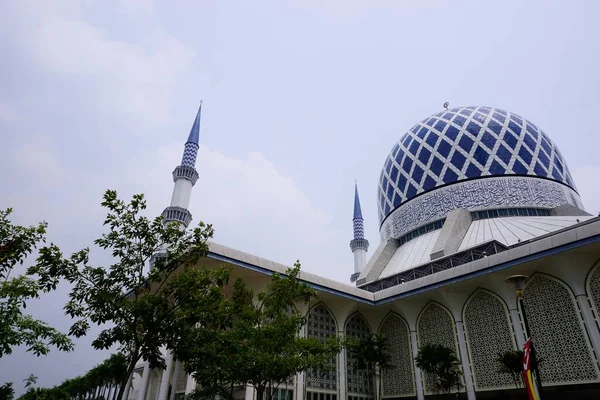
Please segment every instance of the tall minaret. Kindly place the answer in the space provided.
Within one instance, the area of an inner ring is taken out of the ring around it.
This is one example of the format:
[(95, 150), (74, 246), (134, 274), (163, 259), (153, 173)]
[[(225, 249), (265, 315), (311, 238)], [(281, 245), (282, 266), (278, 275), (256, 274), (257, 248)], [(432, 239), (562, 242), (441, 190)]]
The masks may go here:
[(356, 181), (355, 183), (355, 190), (354, 207), (353, 224), (354, 238), (350, 243), (350, 247), (354, 255), (354, 272), (350, 277), (351, 282), (357, 281), (356, 280), (366, 264), (366, 254), (370, 243), (364, 237), (364, 231), (363, 220)]
[(173, 170), (173, 179), (175, 183), (170, 206), (163, 211), (164, 222), (167, 223), (175, 221), (181, 224), (182, 229), (186, 228), (192, 220), (192, 216), (188, 209), (192, 188), (196, 182), (199, 176), (195, 168), (196, 159), (199, 147), (199, 136), (201, 112), (202, 102), (200, 102), (200, 106), (184, 148), (181, 164)]

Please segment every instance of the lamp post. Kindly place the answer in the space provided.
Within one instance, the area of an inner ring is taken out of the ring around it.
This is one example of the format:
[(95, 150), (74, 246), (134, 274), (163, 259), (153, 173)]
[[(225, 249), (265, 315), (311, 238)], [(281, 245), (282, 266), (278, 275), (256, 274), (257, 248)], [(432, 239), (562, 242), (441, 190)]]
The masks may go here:
[(527, 339), (531, 339), (531, 356), (532, 360), (533, 368), (535, 372), (538, 389), (541, 395), (542, 390), (542, 386), (540, 374), (538, 368), (537, 358), (533, 342), (531, 338), (531, 332), (529, 326), (525, 307), (523, 299), (523, 294), (526, 280), (529, 278), (527, 275), (515, 275), (508, 277), (505, 282), (514, 286), (516, 294), (518, 303), (521, 310), (525, 330), (525, 334)]

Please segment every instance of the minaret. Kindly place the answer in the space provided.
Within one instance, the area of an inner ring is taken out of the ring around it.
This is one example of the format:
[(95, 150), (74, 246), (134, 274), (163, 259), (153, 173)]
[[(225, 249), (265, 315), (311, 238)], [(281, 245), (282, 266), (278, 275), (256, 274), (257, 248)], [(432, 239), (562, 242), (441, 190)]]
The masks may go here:
[(354, 205), (353, 226), (354, 238), (350, 243), (350, 247), (354, 255), (354, 272), (351, 276), (350, 280), (353, 282), (357, 279), (360, 273), (366, 265), (366, 254), (370, 243), (364, 237), (364, 231), (363, 220), (356, 181), (355, 183), (355, 192)]
[(182, 229), (186, 228), (192, 220), (192, 216), (188, 209), (192, 188), (196, 182), (199, 176), (195, 168), (196, 159), (199, 147), (199, 136), (201, 112), (202, 102), (201, 102), (191, 130), (184, 148), (181, 164), (174, 169), (173, 173), (174, 187), (170, 206), (165, 209), (162, 214), (165, 223), (176, 221), (181, 224)]

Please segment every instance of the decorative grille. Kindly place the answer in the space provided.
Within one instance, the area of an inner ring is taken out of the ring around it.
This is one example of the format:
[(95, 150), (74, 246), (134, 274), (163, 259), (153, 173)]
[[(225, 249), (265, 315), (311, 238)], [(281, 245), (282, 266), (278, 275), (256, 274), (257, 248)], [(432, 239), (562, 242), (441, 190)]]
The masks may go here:
[[(457, 345), (454, 325), (452, 317), (448, 311), (442, 307), (434, 303), (430, 303), (423, 311), (418, 321), (418, 337), (420, 346), (427, 344), (440, 344), (450, 348), (458, 355)], [(432, 394), (437, 393), (434, 376), (423, 372), (424, 382), (424, 389), (426, 394)]]
[[(337, 332), (336, 324), (334, 319), (330, 312), (321, 303), (310, 311), (308, 315), (307, 326), (307, 337), (318, 339), (324, 342), (331, 337), (336, 336)], [(308, 371), (306, 375), (306, 387), (312, 392), (316, 391), (323, 392), (333, 392), (337, 393), (337, 356), (331, 359), (331, 369), (323, 371)]]
[(596, 267), (594, 271), (591, 275), (588, 282), (588, 294), (592, 304), (595, 314), (596, 322), (600, 329), (600, 267)]
[(391, 313), (381, 326), (380, 333), (387, 339), (390, 346), (393, 368), (382, 371), (382, 392), (384, 398), (399, 396), (414, 395), (415, 391), (413, 363), (410, 340), (410, 333), (407, 325), (400, 317)]
[(565, 286), (554, 279), (538, 275), (533, 277), (526, 287), (524, 293), (524, 300), (527, 317), (538, 357), (544, 361), (539, 366), (542, 383), (553, 385), (597, 381), (599, 376), (597, 369), (590, 352), (590, 347), (586, 334), (583, 329), (578, 309), (573, 296)]
[[(357, 371), (355, 368), (355, 361), (351, 354), (347, 353), (346, 371), (347, 381), (347, 392), (350, 399), (351, 394), (355, 396), (358, 395), (362, 399), (372, 398), (373, 394), (373, 386), (364, 371)], [(367, 324), (364, 319), (359, 313), (355, 313), (348, 321), (346, 325), (346, 329), (345, 333), (347, 337), (357, 339), (363, 339), (367, 338), (372, 334)]]
[(498, 372), (500, 367), (497, 356), (503, 352), (516, 349), (507, 311), (503, 303), (497, 297), (483, 290), (478, 290), (471, 298), (465, 307), (464, 318), (467, 341), (476, 390), (484, 390), (504, 388), (514, 388), (514, 383), (510, 374)]
[(186, 374), (184, 365), (181, 363), (179, 363), (178, 373), (176, 381), (175, 389), (176, 393), (185, 392), (187, 383), (187, 374)]

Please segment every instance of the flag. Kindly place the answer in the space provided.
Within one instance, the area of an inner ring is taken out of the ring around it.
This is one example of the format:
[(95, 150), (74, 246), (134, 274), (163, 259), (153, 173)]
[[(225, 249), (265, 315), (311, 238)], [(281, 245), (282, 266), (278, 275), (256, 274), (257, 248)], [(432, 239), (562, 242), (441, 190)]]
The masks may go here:
[(531, 339), (530, 337), (526, 342), (524, 346), (523, 355), (523, 376), (529, 400), (541, 400), (536, 382), (534, 378), (532, 367), (532, 351), (533, 351)]

